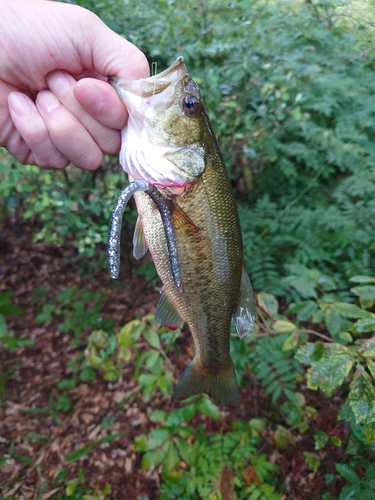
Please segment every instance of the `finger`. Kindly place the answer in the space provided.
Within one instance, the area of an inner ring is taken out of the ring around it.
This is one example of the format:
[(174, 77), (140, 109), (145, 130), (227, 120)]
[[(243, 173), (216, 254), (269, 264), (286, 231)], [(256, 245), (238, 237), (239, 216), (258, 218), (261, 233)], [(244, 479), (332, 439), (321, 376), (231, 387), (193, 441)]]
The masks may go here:
[[(60, 71), (54, 71), (46, 77), (48, 87), (68, 111), (76, 117), (79, 122), (83, 125), (102, 151), (110, 154), (117, 153), (120, 148), (120, 135), (119, 130), (115, 130), (99, 122), (96, 118), (86, 111), (77, 100), (74, 93), (74, 88), (76, 84), (76, 80), (66, 72)], [(93, 105), (100, 108), (103, 100), (101, 93)], [(117, 107), (124, 108), (117, 103)], [(101, 82), (103, 85), (107, 84)]]
[(78, 81), (75, 86), (74, 90), (74, 94), (78, 102), (97, 120), (104, 125), (110, 128), (120, 130), (125, 126), (128, 115), (126, 108), (118, 96), (115, 90), (108, 84), (99, 80), (87, 78)]
[(19, 92), (12, 92), (8, 97), (8, 102), (10, 114), (14, 125), (23, 141), (14, 134), (12, 140), (13, 144), (10, 145), (10, 150), (22, 163), (30, 162), (44, 168), (52, 168), (61, 169), (66, 167), (69, 163), (66, 157), (61, 154), (52, 141), (44, 121), (32, 100), (24, 94)]
[(52, 92), (47, 89), (38, 93), (36, 104), (39, 111), (46, 125), (53, 143), (62, 154), (72, 163), (78, 167), (87, 170), (95, 170), (101, 165), (103, 157), (102, 151), (86, 129), (75, 116), (66, 109)]
[(111, 30), (98, 18), (95, 19), (98, 23), (92, 31), (91, 45), (92, 49), (89, 61), (98, 73), (105, 76), (116, 76), (122, 78), (137, 79), (149, 77), (149, 65), (145, 55), (134, 45)]

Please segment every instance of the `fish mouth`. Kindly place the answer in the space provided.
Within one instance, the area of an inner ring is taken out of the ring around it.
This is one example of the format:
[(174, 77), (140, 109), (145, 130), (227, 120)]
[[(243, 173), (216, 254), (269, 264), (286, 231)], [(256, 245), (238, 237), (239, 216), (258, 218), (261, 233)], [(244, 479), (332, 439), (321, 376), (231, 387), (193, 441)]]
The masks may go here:
[[(115, 89), (126, 105), (132, 108), (140, 108), (142, 104), (143, 99), (152, 98), (154, 104), (158, 100), (158, 96), (163, 92), (163, 102), (167, 104), (168, 98), (168, 92), (165, 90), (189, 73), (185, 65), (183, 56), (179, 56), (171, 66), (165, 70), (153, 76), (144, 79), (134, 80), (111, 76), (108, 80), (111, 86)], [(172, 92), (170, 99), (172, 101)]]

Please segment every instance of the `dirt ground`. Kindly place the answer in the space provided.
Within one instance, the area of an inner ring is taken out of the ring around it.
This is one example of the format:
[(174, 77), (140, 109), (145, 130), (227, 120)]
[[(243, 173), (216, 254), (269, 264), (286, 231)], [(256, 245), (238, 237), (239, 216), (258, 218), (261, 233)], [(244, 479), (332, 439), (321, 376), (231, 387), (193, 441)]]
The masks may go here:
[[(58, 331), (58, 321), (54, 320), (47, 324), (38, 324), (35, 320), (39, 305), (33, 299), (36, 289), (42, 287), (52, 298), (59, 291), (77, 285), (79, 289), (98, 290), (105, 296), (102, 318), (113, 318), (115, 331), (137, 315), (154, 314), (159, 295), (142, 276), (133, 274), (134, 263), (130, 255), (130, 247), (123, 252), (121, 278), (118, 283), (111, 281), (106, 270), (82, 277), (75, 258), (76, 254), (74, 247), (68, 240), (62, 248), (32, 241), (33, 232), (29, 221), (15, 221), (0, 225), (0, 293), (12, 291), (12, 301), (22, 309), (22, 315), (7, 317), (8, 328), (14, 330), (16, 338), (23, 334), (35, 341), (34, 345), (18, 348), (12, 352), (3, 348), (0, 352), (0, 458), (8, 458), (0, 469), (0, 498), (33, 499), (61, 498), (65, 488), (54, 483), (54, 478), (64, 468), (69, 469), (64, 481), (77, 477), (78, 468), (86, 469), (85, 484), (93, 488), (104, 488), (106, 484), (111, 484), (111, 493), (105, 497), (117, 500), (154, 500), (160, 497), (160, 470), (149, 471), (140, 469), (141, 455), (133, 449), (134, 436), (148, 432), (151, 425), (146, 415), (153, 408), (170, 409), (176, 406), (171, 396), (155, 396), (147, 406), (140, 397), (131, 396), (137, 383), (130, 378), (134, 367), (133, 361), (123, 368), (122, 379), (114, 383), (106, 382), (100, 377), (86, 383), (81, 382), (69, 392), (73, 405), (68, 413), (51, 411), (58, 396), (57, 382), (72, 376), (68, 361), (74, 360), (80, 347), (71, 345), (72, 335)], [(280, 465), (278, 474), (285, 489), (284, 499), (297, 500), (312, 500), (321, 498), (325, 485), (325, 473), (335, 473), (334, 464), (343, 454), (349, 431), (344, 422), (337, 422), (336, 417), (340, 401), (327, 407), (319, 394), (306, 391), (307, 403), (318, 409), (318, 418), (305, 435), (296, 434), (296, 442), (281, 452), (276, 449), (271, 421), (260, 450), (267, 455), (269, 460)], [(223, 411), (223, 422), (218, 422), (202, 416), (196, 418), (192, 425), (203, 423), (208, 430), (226, 429), (228, 421), (235, 418), (269, 417), (269, 403), (253, 377), (249, 373), (249, 388), (243, 389), (240, 408), (233, 414)], [(318, 428), (343, 440), (342, 448), (329, 445), (315, 456), (322, 462), (318, 472), (314, 474), (305, 462), (304, 449), (314, 453), (314, 434)], [(179, 374), (192, 357), (192, 339), (186, 330), (179, 342), (180, 354), (171, 353), (171, 362)], [(121, 432), (119, 437), (95, 447), (76, 462), (67, 465), (66, 459), (70, 454), (88, 444)], [(339, 494), (343, 483), (336, 482), (330, 491), (332, 498)]]

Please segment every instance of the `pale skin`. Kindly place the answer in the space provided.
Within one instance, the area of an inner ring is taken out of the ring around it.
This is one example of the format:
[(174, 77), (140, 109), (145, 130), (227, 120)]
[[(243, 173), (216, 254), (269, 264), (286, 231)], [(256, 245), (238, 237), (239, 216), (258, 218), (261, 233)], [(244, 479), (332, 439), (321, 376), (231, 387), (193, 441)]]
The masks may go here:
[(127, 111), (114, 89), (106, 82), (109, 76), (136, 79), (149, 77), (149, 66), (143, 53), (133, 45), (109, 29), (95, 14), (78, 6), (43, 0), (0, 0), (0, 146), (5, 147), (21, 164), (35, 164), (42, 168), (63, 169), (71, 163), (85, 170), (96, 170), (101, 164), (105, 153), (116, 154), (120, 149), (120, 131), (127, 121)]

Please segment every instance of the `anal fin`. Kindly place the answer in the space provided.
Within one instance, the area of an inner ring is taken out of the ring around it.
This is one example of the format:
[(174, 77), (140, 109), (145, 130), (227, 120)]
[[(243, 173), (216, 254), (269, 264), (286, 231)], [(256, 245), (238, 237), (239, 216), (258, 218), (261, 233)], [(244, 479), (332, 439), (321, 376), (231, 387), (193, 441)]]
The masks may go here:
[(240, 289), (239, 300), (233, 318), (237, 333), (240, 338), (250, 334), (254, 327), (256, 316), (256, 310), (253, 290), (251, 284), (250, 280), (245, 268), (243, 268)]
[(183, 326), (184, 322), (180, 315), (170, 301), (168, 297), (164, 291), (159, 300), (156, 311), (155, 316), (155, 320), (161, 324), (170, 328), (180, 328)]

